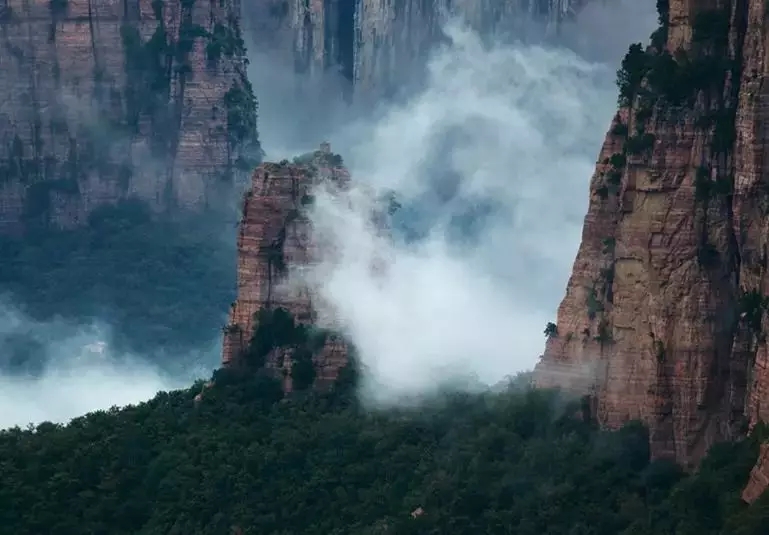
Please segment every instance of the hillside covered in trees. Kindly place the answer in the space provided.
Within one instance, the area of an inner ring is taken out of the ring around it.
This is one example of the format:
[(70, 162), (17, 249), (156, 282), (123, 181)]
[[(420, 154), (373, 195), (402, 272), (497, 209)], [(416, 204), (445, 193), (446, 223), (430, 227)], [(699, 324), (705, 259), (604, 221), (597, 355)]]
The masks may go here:
[(326, 534), (705, 535), (765, 535), (769, 520), (769, 494), (749, 508), (738, 497), (757, 455), (761, 429), (749, 440), (714, 447), (697, 474), (686, 476), (671, 462), (650, 460), (645, 428), (633, 422), (618, 432), (601, 431), (579, 417), (579, 404), (565, 404), (556, 392), (530, 389), (524, 376), (493, 392), (472, 394), (446, 393), (419, 407), (384, 411), (366, 409), (357, 400), (349, 378), (331, 393), (303, 392), (284, 398), (277, 383), (263, 374), (218, 371), (215, 384), (196, 402), (201, 384), (187, 390), (163, 393), (140, 405), (89, 414), (63, 426), (45, 423), (26, 430), (15, 429), (0, 431), (0, 531), (14, 535), (121, 534)]

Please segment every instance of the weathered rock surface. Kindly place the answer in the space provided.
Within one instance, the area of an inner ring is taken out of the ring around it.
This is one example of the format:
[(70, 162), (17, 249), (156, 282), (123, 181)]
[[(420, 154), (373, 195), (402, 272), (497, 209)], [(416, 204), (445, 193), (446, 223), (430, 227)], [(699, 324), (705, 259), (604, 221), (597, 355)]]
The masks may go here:
[[(239, 366), (256, 328), (256, 315), (261, 310), (286, 309), (300, 324), (312, 326), (316, 320), (315, 295), (305, 284), (288, 284), (290, 274), (318, 261), (320, 252), (305, 210), (312, 201), (312, 187), (324, 183), (346, 189), (350, 178), (339, 157), (330, 152), (328, 145), (323, 144), (320, 150), (289, 163), (264, 163), (254, 172), (251, 189), (245, 194), (237, 244), (238, 248), (237, 299), (232, 305), (228, 324), (224, 330), (223, 353), (222, 361), (224, 366)], [(329, 384), (337, 377), (337, 373), (347, 362), (347, 346), (341, 338), (332, 334), (312, 357), (316, 375), (316, 383)], [(265, 366), (282, 370), (285, 379), (284, 388), (291, 391), (292, 348), (276, 348), (267, 355)]]
[[(557, 334), (550, 337), (535, 374), (538, 385), (561, 385), (591, 396), (596, 418), (607, 427), (615, 427), (638, 417), (649, 425), (653, 456), (672, 457), (692, 467), (715, 441), (740, 438), (757, 421), (769, 421), (769, 355), (766, 342), (769, 286), (767, 255), (769, 228), (769, 189), (767, 185), (769, 98), (767, 47), (769, 7), (763, 0), (696, 1), (671, 0), (661, 29), (652, 37), (653, 47), (630, 58), (630, 90), (607, 135), (590, 188), (590, 202), (579, 250), (557, 318)], [(766, 447), (743, 497), (753, 501), (767, 485)], [(700, 79), (687, 78), (700, 67)], [(677, 61), (660, 53), (660, 49), (669, 51)]]
[(749, 481), (742, 494), (742, 499), (749, 503), (755, 502), (769, 486), (769, 443), (761, 445), (758, 461), (751, 472)]
[(198, 206), (212, 201), (214, 194), (237, 173), (236, 162), (248, 154), (259, 157), (255, 103), (245, 76), (244, 52), (239, 32), (240, 3), (236, 0), (211, 1), (193, 0), (0, 0), (0, 143), (0, 231), (18, 230), (31, 220), (66, 227), (79, 224), (94, 207), (132, 195), (141, 197), (160, 210), (173, 205)]
[(447, 13), (462, 15), (473, 28), (487, 30), (500, 29), (521, 31), (534, 22), (541, 23), (544, 32), (554, 32), (561, 21), (571, 16), (585, 0), (310, 0), (259, 0), (244, 6), (246, 22), (260, 48), (271, 47), (278, 53), (283, 53), (287, 62), (293, 62), (297, 71), (311, 76), (337, 70), (352, 84), (356, 98), (371, 99), (397, 91), (418, 68), (428, 50), (441, 39), (441, 23)]

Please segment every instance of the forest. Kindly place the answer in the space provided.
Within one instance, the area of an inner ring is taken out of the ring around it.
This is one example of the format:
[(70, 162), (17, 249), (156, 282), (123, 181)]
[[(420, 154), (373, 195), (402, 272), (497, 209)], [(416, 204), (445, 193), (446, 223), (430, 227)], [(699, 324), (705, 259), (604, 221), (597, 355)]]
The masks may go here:
[(647, 431), (634, 421), (617, 431), (603, 431), (579, 416), (581, 406), (552, 391), (532, 389), (524, 374), (493, 390), (475, 393), (444, 392), (417, 406), (382, 409), (360, 404), (355, 389), (356, 372), (351, 369), (347, 379), (328, 392), (306, 391), (284, 397), (277, 381), (263, 373), (218, 370), (212, 386), (160, 393), (147, 403), (88, 414), (63, 425), (48, 423), (0, 431), (0, 524), (2, 532), (16, 535), (149, 534), (177, 535), (206, 534), (319, 534), (712, 535), (765, 535), (769, 520), (769, 493), (749, 508), (738, 496), (756, 459), (759, 441), (769, 435), (763, 427), (744, 441), (715, 445), (697, 473), (687, 475), (672, 461), (650, 460)]

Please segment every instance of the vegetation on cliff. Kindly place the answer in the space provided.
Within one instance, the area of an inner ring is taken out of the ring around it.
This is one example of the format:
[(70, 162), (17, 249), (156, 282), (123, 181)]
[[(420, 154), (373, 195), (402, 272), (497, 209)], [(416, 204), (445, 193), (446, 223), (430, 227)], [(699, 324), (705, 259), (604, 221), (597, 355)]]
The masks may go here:
[[(280, 359), (290, 356), (292, 363), (290, 369), (293, 390), (305, 390), (312, 386), (316, 377), (316, 372), (312, 358), (321, 350), (332, 333), (326, 330), (300, 323), (284, 308), (279, 308), (272, 310), (260, 309), (255, 318), (256, 328), (248, 346), (242, 357), (242, 363), (252, 370), (260, 370), (265, 366), (268, 355), (274, 350), (282, 350)], [(278, 361), (277, 366), (282, 368), (283, 362)]]
[(737, 496), (757, 455), (757, 438), (714, 447), (698, 474), (687, 476), (667, 461), (649, 461), (648, 438), (643, 426), (632, 424), (617, 432), (604, 432), (573, 416), (575, 407), (564, 405), (554, 392), (528, 390), (522, 377), (497, 393), (445, 394), (419, 409), (366, 412), (356, 401), (349, 385), (324, 394), (306, 392), (283, 399), (279, 383), (263, 374), (241, 375), (222, 370), (198, 403), (192, 400), (201, 388), (158, 394), (153, 400), (136, 406), (93, 413), (62, 426), (45, 423), (27, 430), (13, 429), (0, 432), (0, 525), (10, 533), (58, 535), (92, 533), (130, 534), (248, 533), (255, 534), (451, 534), (582, 535), (762, 535), (769, 519), (769, 495), (749, 508)]
[(104, 206), (92, 214), (87, 225), (74, 230), (60, 231), (45, 229), (30, 233), (22, 239), (0, 237), (0, 290), (34, 319), (45, 321), (57, 317), (82, 322), (99, 318), (113, 326), (118, 344), (124, 349), (150, 352), (161, 347), (170, 352), (189, 349), (211, 341), (217, 336), (228, 306), (234, 297), (234, 237), (226, 231), (231, 228), (222, 215), (205, 214), (171, 217), (152, 216), (146, 204), (138, 201), (127, 201), (115, 206)]
[[(184, 103), (186, 83), (191, 79), (193, 71), (190, 58), (196, 39), (209, 37), (209, 32), (200, 25), (193, 23), (192, 10), (196, 0), (179, 0), (181, 8), (178, 35), (174, 36), (166, 26), (164, 13), (166, 6), (164, 0), (153, 0), (152, 7), (157, 24), (152, 36), (145, 42), (141, 37), (139, 28), (132, 22), (124, 22), (120, 27), (125, 59), (126, 83), (127, 124), (133, 133), (139, 133), (140, 117), (146, 115), (152, 122), (152, 147), (157, 156), (168, 156), (176, 153)], [(171, 95), (175, 80), (177, 94)]]
[[(657, 0), (659, 28), (652, 34), (649, 47), (639, 43), (631, 44), (617, 72), (618, 102), (621, 109), (615, 117), (611, 133), (621, 149), (602, 160), (598, 166), (599, 175), (594, 192), (606, 208), (614, 214), (614, 225), (622, 211), (632, 209), (632, 195), (621, 197), (628, 189), (623, 187), (623, 178), (629, 165), (649, 165), (655, 149), (666, 146), (658, 142), (658, 137), (668, 131), (662, 124), (690, 124), (708, 142), (698, 153), (701, 160), (692, 174), (696, 202), (695, 212), (700, 240), (697, 249), (697, 257), (701, 267), (706, 271), (718, 265), (719, 253), (710, 242), (707, 232), (708, 210), (709, 203), (728, 201), (733, 191), (734, 173), (729, 155), (735, 140), (735, 104), (739, 88), (742, 52), (740, 46), (728, 47), (730, 32), (742, 32), (744, 23), (738, 15), (731, 21), (730, 3), (693, 13), (691, 41), (671, 51), (668, 41), (670, 12), (668, 0)], [(600, 272), (589, 289), (585, 304), (590, 320), (596, 320), (598, 335), (593, 338), (603, 343), (612, 343), (610, 320), (604, 313), (613, 302), (613, 286), (615, 267), (614, 248), (604, 250)], [(596, 333), (587, 328), (583, 333), (587, 338)]]
[[(643, 146), (632, 147), (643, 140), (645, 126), (655, 111), (659, 114), (695, 113), (695, 127), (711, 133), (710, 148), (713, 154), (729, 152), (734, 139), (734, 98), (739, 88), (739, 83), (733, 83), (726, 89), (726, 80), (738, 81), (741, 67), (741, 51), (738, 46), (733, 52), (728, 49), (730, 26), (730, 9), (728, 4), (723, 7), (700, 11), (693, 17), (691, 43), (672, 52), (665, 48), (668, 31), (669, 6), (667, 0), (657, 0), (660, 28), (652, 35), (651, 46), (645, 47), (640, 43), (631, 44), (617, 73), (618, 99), (620, 107), (633, 109), (636, 132), (627, 139), (625, 149), (628, 154), (639, 154), (652, 147), (654, 139), (649, 137)], [(629, 135), (627, 125), (621, 125), (625, 132), (614, 131), (616, 135)]]
[[(3, 210), (5, 226), (48, 225), (55, 215), (58, 220), (71, 218), (79, 208), (126, 197), (132, 190), (155, 196), (145, 188), (131, 187), (150, 178), (161, 183), (162, 196), (154, 201), (172, 205), (185, 197), (187, 180), (179, 176), (200, 173), (207, 194), (220, 195), (236, 177), (241, 178), (262, 160), (257, 125), (257, 101), (245, 75), (247, 63), (236, 4), (224, 2), (204, 8), (195, 0), (151, 0), (151, 15), (140, 16), (138, 2), (125, 2), (109, 15), (88, 3), (87, 15), (73, 8), (69, 0), (46, 0), (50, 19), (50, 43), (69, 34), (86, 31), (82, 39), (65, 39), (56, 47), (34, 51), (42, 44), (36, 40), (22, 43), (13, 31), (6, 36), (6, 47), (17, 64), (8, 86), (25, 89), (13, 105), (19, 107), (0, 147), (0, 186), (10, 183), (26, 188), (21, 214), (9, 202)], [(99, 21), (106, 16), (120, 29), (106, 43), (98, 36)], [(16, 22), (35, 25), (42, 22), (39, 15), (17, 7)], [(30, 58), (51, 54), (49, 67), (37, 70)], [(10, 5), (0, 5), (0, 21), (8, 22), (13, 14)], [(66, 55), (90, 39), (90, 47), (67, 60)], [(195, 139), (195, 151), (184, 150), (183, 139)], [(76, 67), (62, 74), (61, 61)], [(209, 62), (199, 61), (204, 49)], [(145, 152), (145, 143), (151, 150), (151, 158)], [(191, 93), (190, 82), (198, 83)], [(206, 86), (205, 96), (197, 91)]]
[(686, 48), (680, 48), (671, 54), (664, 46), (666, 42), (660, 41), (659, 35), (667, 35), (668, 21), (667, 2), (658, 2), (660, 28), (652, 36), (651, 46), (646, 48), (640, 43), (631, 44), (617, 74), (617, 83), (619, 90), (619, 103), (622, 107), (658, 104), (692, 107), (699, 92), (722, 87), (728, 73), (739, 66), (739, 62), (731, 58), (727, 52), (729, 25), (729, 6), (698, 12), (694, 18), (692, 25), (692, 44)]

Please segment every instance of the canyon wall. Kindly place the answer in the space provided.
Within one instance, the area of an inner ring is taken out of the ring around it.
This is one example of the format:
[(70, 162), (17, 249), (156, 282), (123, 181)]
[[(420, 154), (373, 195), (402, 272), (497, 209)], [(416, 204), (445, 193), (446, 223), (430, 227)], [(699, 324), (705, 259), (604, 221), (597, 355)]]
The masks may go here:
[(244, 23), (259, 50), (271, 50), (282, 56), (285, 64), (293, 64), (297, 72), (310, 76), (320, 77), (330, 72), (338, 73), (349, 82), (356, 99), (375, 100), (382, 96), (392, 95), (413, 79), (423, 65), (428, 50), (442, 39), (441, 26), (445, 14), (461, 15), (476, 30), (516, 33), (525, 32), (555, 33), (560, 23), (573, 16), (584, 0), (297, 0), (258, 0), (244, 6)]
[(583, 2), (576, 0), (435, 0), (427, 2), (411, 0), (359, 0), (355, 12), (355, 34), (352, 74), (356, 93), (365, 95), (388, 94), (396, 92), (420, 66), (432, 46), (441, 40), (441, 25), (445, 13), (460, 15), (472, 28), (482, 32), (510, 32), (539, 31), (553, 34), (562, 20), (573, 15), (576, 7)]
[(130, 196), (139, 196), (160, 211), (175, 206), (202, 206), (213, 202), (239, 174), (257, 164), (261, 155), (256, 128), (256, 102), (245, 74), (245, 52), (239, 29), (240, 0), (0, 0), (0, 227), (0, 232), (20, 230), (33, 223), (69, 227), (79, 225), (94, 207)]
[[(329, 385), (335, 380), (339, 371), (347, 362), (347, 345), (336, 334), (324, 333), (309, 353), (303, 352), (305, 328), (312, 330), (316, 322), (315, 294), (296, 277), (288, 276), (319, 260), (319, 246), (314, 235), (306, 211), (314, 200), (312, 193), (314, 187), (325, 183), (342, 189), (348, 186), (350, 177), (339, 156), (331, 153), (329, 145), (323, 144), (319, 150), (288, 162), (262, 164), (254, 171), (251, 189), (245, 193), (237, 243), (238, 250), (237, 301), (232, 305), (228, 323), (224, 330), (222, 364), (226, 367), (249, 366), (255, 358), (259, 365), (278, 370), (284, 379), (284, 389), (289, 391), (293, 389), (294, 370), (300, 352), (312, 362), (314, 383), (318, 386)], [(302, 332), (302, 340), (296, 340), (294, 322)], [(253, 339), (266, 334), (270, 339), (264, 344)], [(278, 310), (288, 312), (279, 318), (272, 315)], [(293, 331), (286, 336), (275, 334), (286, 330)], [(286, 320), (293, 324), (284, 329)]]
[[(769, 422), (769, 353), (766, 340), (769, 287), (767, 248), (769, 233), (769, 184), (767, 180), (769, 109), (767, 46), (769, 7), (764, 0), (672, 0), (659, 2), (661, 24), (648, 47), (632, 46), (618, 75), (620, 108), (609, 129), (590, 187), (590, 201), (577, 258), (555, 324), (547, 327), (548, 341), (534, 377), (540, 386), (560, 385), (588, 395), (596, 418), (607, 427), (617, 427), (637, 417), (648, 424), (653, 456), (674, 458), (693, 467), (715, 441), (737, 439), (760, 421)], [(769, 474), (769, 462), (758, 463), (744, 498), (750, 501), (760, 494)]]

